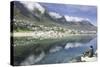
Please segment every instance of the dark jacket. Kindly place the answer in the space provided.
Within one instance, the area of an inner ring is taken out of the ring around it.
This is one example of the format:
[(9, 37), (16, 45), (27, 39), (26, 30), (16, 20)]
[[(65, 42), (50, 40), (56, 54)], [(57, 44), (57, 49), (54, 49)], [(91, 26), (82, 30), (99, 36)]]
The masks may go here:
[(90, 48), (88, 52), (89, 52), (88, 55), (88, 57), (93, 57), (93, 48)]

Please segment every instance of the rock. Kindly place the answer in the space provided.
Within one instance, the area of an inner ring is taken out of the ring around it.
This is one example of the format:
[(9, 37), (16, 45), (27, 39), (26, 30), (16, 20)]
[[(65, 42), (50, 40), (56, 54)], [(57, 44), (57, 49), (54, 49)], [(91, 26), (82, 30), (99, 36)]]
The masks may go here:
[(97, 57), (93, 56), (95, 57), (81, 57), (81, 61), (91, 62), (96, 61), (97, 61)]

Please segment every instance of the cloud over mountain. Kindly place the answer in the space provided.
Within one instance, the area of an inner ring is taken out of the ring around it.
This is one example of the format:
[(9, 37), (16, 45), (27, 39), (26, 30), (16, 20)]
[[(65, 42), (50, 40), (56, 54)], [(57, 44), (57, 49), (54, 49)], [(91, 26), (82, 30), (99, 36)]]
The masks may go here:
[(44, 13), (45, 9), (38, 3), (29, 1), (28, 2), (24, 1), (20, 1), (20, 3), (22, 3), (25, 7), (31, 11), (32, 11), (36, 8), (40, 11), (42, 12), (40, 13)]
[(62, 17), (59, 13), (53, 12), (49, 12), (49, 15), (54, 18), (61, 18)]
[(66, 20), (69, 21), (73, 21), (77, 22), (85, 20), (86, 21), (91, 21), (87, 18), (83, 18), (81, 17), (71, 16), (65, 15)]

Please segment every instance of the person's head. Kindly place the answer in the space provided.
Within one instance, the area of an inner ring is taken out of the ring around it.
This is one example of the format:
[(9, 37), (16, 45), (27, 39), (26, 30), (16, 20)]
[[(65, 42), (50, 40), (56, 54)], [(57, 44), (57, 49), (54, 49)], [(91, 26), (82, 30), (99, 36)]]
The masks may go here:
[(90, 46), (90, 48), (93, 48), (93, 46)]

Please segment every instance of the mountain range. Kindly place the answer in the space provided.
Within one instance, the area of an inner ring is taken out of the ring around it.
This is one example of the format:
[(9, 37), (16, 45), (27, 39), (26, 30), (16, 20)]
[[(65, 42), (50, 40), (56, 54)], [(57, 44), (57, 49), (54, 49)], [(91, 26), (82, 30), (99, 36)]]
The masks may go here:
[[(14, 9), (14, 17), (13, 15), (14, 19), (19, 20), (27, 21), (26, 24), (41, 25), (52, 27), (55, 26), (59, 26), (63, 28), (74, 30), (78, 30), (89, 31), (96, 31), (97, 27), (90, 23), (92, 22), (88, 19), (86, 17), (85, 19), (80, 17), (77, 17), (73, 16), (75, 17), (66, 15), (64, 16), (63, 14), (63, 16), (58, 13), (49, 11), (48, 9), (39, 3), (29, 2), (21, 2), (17, 1), (15, 2), (14, 3), (14, 7), (13, 5)], [(17, 22), (19, 25), (21, 24)]]

